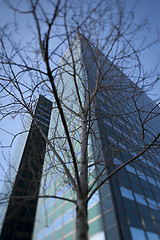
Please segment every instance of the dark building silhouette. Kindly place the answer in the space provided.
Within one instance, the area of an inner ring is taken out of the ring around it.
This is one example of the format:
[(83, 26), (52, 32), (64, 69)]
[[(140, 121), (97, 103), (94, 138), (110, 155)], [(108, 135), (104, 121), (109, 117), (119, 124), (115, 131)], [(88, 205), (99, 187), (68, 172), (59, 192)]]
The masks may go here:
[[(21, 159), (18, 171), (15, 180), (9, 202), (4, 220), (0, 237), (1, 240), (31, 239), (33, 230), (37, 205), (39, 191), (42, 172), (46, 147), (46, 143), (40, 131), (36, 125), (35, 121), (32, 121), (31, 125)], [(48, 134), (49, 125), (52, 106), (52, 102), (40, 95), (35, 109), (35, 119), (46, 135)]]

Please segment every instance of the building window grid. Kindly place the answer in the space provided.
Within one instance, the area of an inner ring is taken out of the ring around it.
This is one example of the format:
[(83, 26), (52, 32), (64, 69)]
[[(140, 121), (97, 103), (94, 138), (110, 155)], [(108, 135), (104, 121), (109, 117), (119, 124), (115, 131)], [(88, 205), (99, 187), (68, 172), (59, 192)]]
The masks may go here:
[(132, 227), (130, 227), (130, 230), (132, 237), (133, 240), (141, 239), (148, 240), (159, 240), (160, 238), (160, 236), (157, 234), (152, 232), (146, 231), (143, 230), (138, 228)]
[(42, 112), (40, 113), (47, 116), (48, 117), (50, 117), (50, 113), (49, 113), (48, 109), (44, 108), (42, 105), (39, 105), (38, 109), (37, 107), (37, 111), (38, 111)]
[[(127, 189), (132, 192), (132, 194), (132, 198), (130, 196), (129, 200), (130, 199), (133, 200), (133, 195), (134, 197), (134, 201), (136, 202), (137, 208), (138, 209), (138, 205), (139, 203), (149, 207), (150, 215), (150, 219), (152, 219), (152, 210), (150, 209), (155, 209), (155, 207), (156, 207), (156, 210), (159, 210), (159, 207), (157, 207), (158, 204), (157, 202), (158, 201), (154, 201), (153, 203), (153, 200), (146, 197), (144, 190), (143, 192), (143, 187), (141, 187), (143, 193), (144, 194), (141, 194), (133, 193), (133, 190), (126, 188)], [(139, 211), (139, 210), (138, 211), (139, 213), (139, 217), (141, 221), (143, 220)], [(156, 225), (154, 222), (155, 229), (158, 234), (158, 230)], [(144, 225), (142, 221), (142, 225), (144, 229), (145, 232), (145, 230)], [(149, 202), (150, 200), (150, 204), (149, 206)], [(153, 205), (156, 204), (157, 204), (156, 206)], [(130, 182), (129, 178), (128, 181)], [(141, 183), (139, 183), (140, 185), (141, 186)], [(125, 212), (127, 213), (126, 209)], [(131, 187), (131, 182), (130, 185)]]
[[(157, 180), (154, 179), (153, 174), (151, 179), (149, 176), (148, 181), (157, 186), (159, 186), (159, 181), (157, 185)], [(116, 142), (114, 138), (110, 136), (108, 136), (109, 140), (115, 144), (116, 144)], [(155, 167), (150, 161), (147, 161), (149, 165), (150, 166), (156, 169), (156, 165)], [(112, 124), (109, 122), (105, 120), (103, 121), (109, 125), (109, 126), (113, 128)], [(127, 147), (125, 145), (121, 144), (122, 149), (126, 149)], [(120, 133), (120, 130), (117, 131)], [(117, 127), (116, 131), (118, 129)]]
[[(160, 184), (160, 181), (157, 181), (160, 180), (160, 176), (158, 171), (157, 170), (156, 165), (150, 162), (150, 161), (143, 158), (141, 158), (142, 162), (146, 165), (147, 165), (148, 170), (150, 166), (153, 170), (154, 168), (154, 174), (152, 174), (152, 171), (149, 172), (147, 176), (148, 181), (154, 185), (159, 188)], [(156, 176), (156, 180), (155, 178)], [(158, 177), (158, 180), (157, 179)]]
[(41, 124), (42, 124), (45, 129), (48, 129), (48, 124), (47, 124), (42, 121), (38, 119), (36, 119), (37, 122)]
[[(54, 207), (54, 211), (52, 212), (48, 212), (47, 217), (47, 218), (52, 217), (52, 224), (51, 222), (52, 228), (52, 232), (49, 233), (52, 234), (56, 231), (61, 228), (64, 229), (65, 225), (69, 223), (70, 222), (74, 221), (75, 217), (75, 207), (74, 205), (71, 207), (66, 211), (64, 209), (64, 201), (60, 206), (56, 206)], [(65, 215), (69, 213), (69, 212), (74, 214), (73, 215), (73, 216), (69, 218), (71, 219), (68, 221), (64, 222)], [(44, 223), (47, 219), (46, 220), (46, 215), (44, 215), (44, 219), (43, 221)], [(57, 216), (58, 211), (62, 211), (58, 214)], [(49, 211), (49, 209), (46, 210)]]
[[(132, 121), (132, 125), (131, 126), (127, 123), (119, 119), (116, 119), (114, 122), (113, 120), (111, 121), (109, 118), (103, 120), (107, 125), (113, 127), (111, 128), (115, 130), (122, 135), (124, 135), (128, 140), (132, 141), (139, 146), (139, 144), (143, 141), (138, 137), (139, 135), (139, 133), (142, 129), (138, 126), (136, 124), (136, 128), (138, 128), (139, 130), (139, 131), (135, 129), (135, 127), (132, 126), (134, 126), (134, 122), (131, 120), (128, 121)], [(133, 137), (131, 140), (130, 135), (130, 131), (132, 130), (136, 135), (136, 141)], [(118, 121), (121, 124), (117, 126), (116, 126), (117, 124)], [(148, 138), (149, 136), (148, 140), (150, 141), (151, 139), (149, 134)], [(106, 109), (102, 107), (103, 109), (103, 110), (107, 111)], [(129, 130), (129, 135), (128, 133)], [(112, 124), (111, 123), (112, 121)], [(143, 148), (143, 145), (142, 146)]]
[[(118, 133), (119, 133), (122, 139), (121, 144), (124, 149), (128, 148), (129, 150), (129, 146), (127, 148), (127, 144), (128, 145), (132, 146), (134, 145), (130, 143), (134, 142), (132, 143), (136, 144), (136, 147), (139, 147), (140, 145), (138, 141), (133, 138), (130, 138), (130, 133), (129, 136), (126, 132), (125, 134), (125, 131), (117, 127), (115, 124), (113, 126), (113, 120), (112, 123), (108, 120), (104, 119), (103, 120), (105, 123), (106, 124), (113, 129), (116, 136), (118, 131)], [(112, 141), (116, 142), (115, 141), (115, 139), (113, 137), (109, 136), (111, 140), (112, 137)], [(122, 140), (123, 142), (124, 140), (124, 144), (122, 144)], [(123, 140), (124, 136), (126, 138)], [(126, 143), (126, 139), (127, 137), (127, 141)]]
[[(93, 152), (89, 153), (92, 154), (92, 153)], [(56, 210), (57, 212), (57, 209)]]
[[(132, 173), (136, 175), (146, 181), (147, 181), (152, 184), (156, 186), (159, 185), (160, 185), (160, 182), (155, 180), (155, 179), (150, 177), (150, 176), (144, 174), (142, 171), (138, 170), (135, 168), (129, 165), (128, 164), (125, 168), (127, 171)], [(114, 164), (117, 165), (122, 165), (123, 163), (122, 161), (117, 158), (114, 158), (113, 161)]]
[[(121, 160), (117, 159), (118, 161), (115, 163), (121, 164)], [(152, 220), (152, 212), (150, 208), (149, 207), (150, 211), (151, 218)], [(140, 212), (139, 213), (139, 217), (142, 221)], [(154, 205), (156, 202), (158, 206), (158, 204), (157, 201), (154, 200)], [(158, 231), (156, 226), (155, 224), (155, 228), (158, 234)], [(145, 194), (143, 191), (143, 196), (145, 196)], [(142, 222), (142, 226), (144, 226), (143, 222)], [(130, 182), (129, 178), (127, 181), (129, 181)], [(143, 190), (142, 186), (141, 189)], [(131, 182), (130, 184), (131, 187)], [(160, 207), (159, 205), (158, 207)], [(137, 173), (137, 175), (138, 175), (138, 174)], [(149, 182), (149, 184), (150, 184), (150, 183)], [(140, 185), (141, 187), (141, 184)], [(148, 198), (148, 200), (149, 200), (149, 199)], [(151, 199), (151, 201), (152, 201), (152, 200)], [(150, 203), (151, 203), (151, 202), (150, 201)], [(152, 203), (153, 205), (153, 202)], [(151, 206), (151, 205), (150, 204), (150, 206)], [(138, 206), (137, 205), (137, 207), (138, 207)], [(125, 211), (126, 213), (126, 210)], [(128, 224), (128, 226), (129, 226), (129, 225)], [(144, 228), (144, 230), (145, 230), (145, 229)]]
[[(147, 182), (149, 183), (147, 184), (151, 184), (155, 183), (154, 186), (158, 186), (155, 184), (158, 183), (159, 185), (160, 183), (160, 182), (156, 181), (158, 182), (154, 183), (156, 182), (155, 181), (153, 178), (149, 177), (142, 172), (138, 170), (137, 169), (132, 167), (132, 166), (129, 165), (124, 168), (129, 172), (132, 173), (142, 179), (146, 181)], [(116, 165), (122, 165), (123, 163), (122, 161), (116, 158), (113, 160), (113, 163)], [(158, 205), (160, 204), (158, 203), (157, 203)]]
[[(158, 168), (157, 165), (152, 163), (150, 160), (146, 160), (145, 158), (140, 156), (139, 158), (141, 162), (142, 162), (146, 165), (148, 166), (146, 167), (150, 167), (156, 170), (157, 173), (158, 173), (157, 171), (160, 171), (160, 170), (159, 166)], [(159, 175), (160, 174), (158, 174), (158, 175)]]
[[(131, 227), (130, 223), (127, 212), (124, 202), (125, 201), (122, 201), (123, 205), (123, 209), (125, 209), (123, 211), (126, 217), (127, 223), (127, 228), (129, 233), (130, 233), (129, 229), (130, 231), (130, 225)], [(141, 215), (138, 209), (137, 202), (136, 204), (136, 208), (138, 212), (138, 215), (141, 223), (142, 229), (144, 226), (143, 222), (141, 216)], [(134, 198), (134, 196), (132, 193), (132, 198)], [(135, 199), (134, 202), (136, 202)]]
[[(58, 205), (57, 204), (55, 201), (54, 204), (52, 206), (53, 211), (50, 211), (50, 210), (47, 205), (47, 218), (53, 217), (51, 218), (55, 219), (52, 221), (54, 225), (54, 221), (58, 220), (57, 221), (61, 218), (59, 217), (63, 218), (65, 214), (70, 213), (68, 212), (73, 212), (73, 216), (72, 221), (75, 216), (75, 207), (73, 203), (67, 210), (68, 211), (64, 210), (64, 205), (68, 203), (64, 203), (62, 200), (62, 204)], [(44, 216), (44, 218), (43, 222), (45, 222), (44, 220), (46, 219), (46, 215), (42, 215)], [(67, 221), (66, 224), (68, 223)], [(53, 206), (54, 205), (56, 206)]]
[(50, 119), (47, 115), (47, 118), (46, 116), (39, 113), (38, 112), (37, 110), (36, 117), (37, 115), (39, 119), (43, 119), (45, 122), (49, 124), (50, 123)]

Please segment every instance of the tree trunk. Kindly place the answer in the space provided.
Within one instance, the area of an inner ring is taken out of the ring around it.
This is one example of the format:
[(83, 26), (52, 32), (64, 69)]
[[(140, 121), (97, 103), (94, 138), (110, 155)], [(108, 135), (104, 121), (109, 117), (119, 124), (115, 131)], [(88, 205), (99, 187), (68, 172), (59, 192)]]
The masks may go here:
[(85, 199), (79, 199), (77, 200), (76, 217), (76, 240), (88, 240), (88, 219), (87, 204)]
[(76, 240), (88, 240), (88, 215), (87, 204), (88, 186), (88, 157), (87, 152), (88, 140), (87, 121), (87, 114), (85, 113), (83, 114), (82, 112), (82, 125), (81, 144), (81, 160), (80, 177), (80, 181), (81, 187), (80, 191), (77, 195), (77, 200), (76, 219)]

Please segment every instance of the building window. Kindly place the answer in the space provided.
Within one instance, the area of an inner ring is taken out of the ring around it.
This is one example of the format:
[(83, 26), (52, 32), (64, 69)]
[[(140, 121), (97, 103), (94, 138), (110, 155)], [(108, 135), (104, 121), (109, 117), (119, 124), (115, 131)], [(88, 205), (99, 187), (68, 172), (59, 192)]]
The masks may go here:
[(143, 205), (147, 206), (147, 203), (145, 199), (144, 200), (144, 196), (138, 193), (139, 194), (135, 193), (134, 194), (137, 202)]
[(159, 240), (160, 238), (156, 233), (148, 232), (146, 232), (148, 239), (149, 240)]
[(126, 199), (134, 200), (134, 197), (132, 191), (126, 188), (121, 186), (120, 188), (122, 196), (128, 198)]
[(146, 235), (145, 237), (145, 232), (141, 229), (136, 228), (132, 227), (130, 227), (130, 229), (132, 237), (133, 240), (147, 240)]
[(99, 194), (97, 191), (91, 198), (88, 203), (88, 208), (89, 208), (94, 205), (96, 204), (100, 201)]
[(89, 240), (105, 240), (105, 236), (104, 231), (103, 233), (102, 231), (90, 237)]

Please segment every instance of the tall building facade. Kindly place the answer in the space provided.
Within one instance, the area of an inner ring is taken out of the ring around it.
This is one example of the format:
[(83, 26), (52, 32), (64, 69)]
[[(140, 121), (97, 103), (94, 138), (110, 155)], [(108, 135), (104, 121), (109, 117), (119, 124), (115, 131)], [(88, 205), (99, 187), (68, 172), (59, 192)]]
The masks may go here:
[[(159, 109), (152, 100), (100, 52), (93, 47), (88, 41), (81, 36), (78, 36), (72, 45), (74, 58), (74, 67), (72, 58), (69, 48), (60, 62), (60, 72), (57, 78), (57, 87), (60, 95), (67, 107), (66, 113), (68, 124), (70, 130), (74, 148), (76, 149), (77, 162), (80, 157), (81, 150), (79, 142), (81, 121), (79, 117), (73, 113), (78, 111), (79, 107), (77, 97), (75, 93), (73, 77), (73, 69), (76, 68), (77, 80), (79, 90), (84, 104), (86, 100), (84, 90), (92, 91), (96, 83), (98, 68), (100, 63), (102, 67), (101, 72), (103, 82), (101, 88), (98, 92), (92, 105), (92, 116), (94, 120), (92, 127), (92, 131), (89, 136), (88, 149), (88, 155), (89, 163), (88, 167), (89, 179), (89, 186), (91, 186), (97, 176), (101, 175), (100, 181), (131, 159), (137, 156), (136, 160), (128, 164), (106, 181), (97, 192), (93, 195), (88, 204), (89, 240), (160, 240), (160, 163), (159, 150), (156, 146), (151, 148), (149, 146), (160, 130), (160, 122)], [(58, 199), (52, 198), (39, 199), (34, 230), (33, 240), (63, 240), (75, 240), (75, 218), (76, 212), (75, 205), (71, 202), (63, 201)], [(44, 168), (45, 176), (42, 180), (41, 194), (66, 198), (75, 199), (76, 197), (66, 178), (62, 178), (63, 170), (58, 164), (54, 155), (50, 151), (50, 156), (46, 154), (46, 160)], [(50, 138), (61, 137), (57, 150), (62, 158), (65, 153), (66, 165), (72, 170), (71, 156), (67, 150), (66, 140), (62, 138), (64, 135), (63, 128), (60, 123), (55, 131), (58, 115), (55, 108), (51, 116), (51, 130), (49, 133)]]
[[(23, 147), (18, 144), (16, 150), (15, 159), (13, 159), (12, 163), (15, 162), (14, 168), (16, 168), (17, 172), (13, 185), (8, 205), (6, 211), (2, 226), (0, 238), (1, 240), (14, 239), (32, 239), (32, 235), (35, 218), (36, 211), (38, 198), (37, 197), (39, 193), (41, 179), (44, 160), (45, 151), (46, 147), (46, 142), (43, 137), (34, 120), (30, 124), (27, 134), (23, 140)], [(47, 136), (48, 133), (52, 104), (50, 101), (41, 95), (40, 95), (36, 104), (34, 112), (34, 116), (36, 121)]]
[[(147, 95), (97, 49), (84, 38), (78, 34), (72, 45), (72, 55), (69, 48), (60, 62), (56, 82), (59, 96), (63, 102), (64, 112), (78, 163), (81, 156), (81, 119), (79, 115), (80, 108), (75, 86), (75, 76), (83, 106), (89, 101), (88, 92), (92, 92), (96, 85), (97, 75), (102, 83), (91, 106), (89, 139), (88, 144), (88, 176), (89, 186), (92, 190), (110, 174), (136, 156), (136, 159), (128, 164), (106, 181), (92, 197), (88, 203), (89, 240), (160, 240), (160, 167), (159, 150), (157, 146), (149, 147), (157, 135), (160, 129), (160, 122), (159, 109)], [(26, 142), (5, 218), (0, 239), (23, 239), (44, 240), (76, 240), (75, 228), (76, 208), (72, 200), (76, 200), (76, 195), (64, 173), (63, 169), (49, 145), (46, 152), (46, 144), (37, 127), (32, 123)], [(36, 120), (40, 123), (47, 135), (50, 120), (49, 139), (60, 156), (74, 177), (72, 158), (69, 150), (64, 131), (56, 105), (51, 106), (51, 102), (40, 96), (35, 113)], [(18, 200), (19, 196), (37, 196), (39, 192), (40, 182), (41, 181), (40, 195), (47, 196), (39, 199), (37, 204), (37, 198), (26, 200)], [(100, 176), (99, 181), (95, 182), (96, 176)], [(33, 225), (34, 223), (34, 231), (32, 237)], [(63, 200), (54, 197), (62, 197)], [(64, 201), (68, 198), (72, 201)]]

